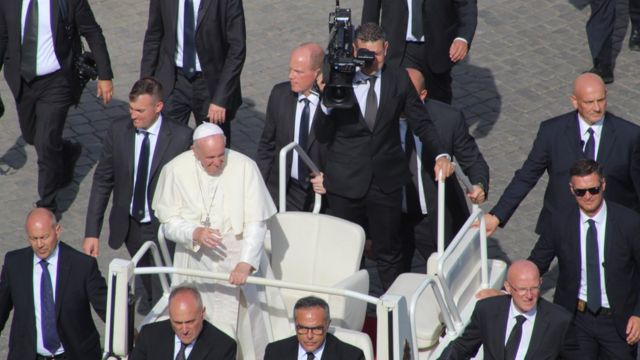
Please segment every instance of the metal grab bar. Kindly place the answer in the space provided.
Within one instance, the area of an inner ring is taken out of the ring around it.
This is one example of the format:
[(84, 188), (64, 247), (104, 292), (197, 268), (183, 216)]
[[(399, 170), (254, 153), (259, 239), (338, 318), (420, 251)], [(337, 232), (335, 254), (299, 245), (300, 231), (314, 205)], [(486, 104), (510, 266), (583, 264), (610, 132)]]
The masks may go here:
[[(132, 258), (131, 260), (136, 266), (141, 258), (150, 250), (154, 261), (157, 264), (164, 264), (161, 260), (158, 245), (152, 241), (146, 241), (140, 248)], [(168, 293), (169, 291), (169, 287), (168, 282), (165, 275), (160, 276), (160, 281), (163, 292)]]
[[(319, 175), (320, 171), (319, 169), (306, 153), (302, 147), (294, 141), (290, 143), (281, 149), (279, 155), (279, 212), (286, 212), (286, 157), (288, 152), (295, 149), (299, 157), (301, 157), (305, 163), (314, 174)], [(313, 213), (319, 213), (321, 206), (321, 194), (315, 193)]]
[[(310, 285), (256, 277), (248, 276), (246, 283), (251, 284), (313, 292), (318, 292), (333, 295), (343, 296), (367, 302), (373, 304), (377, 304), (379, 299), (375, 297), (350, 290), (340, 289), (323, 286)], [(143, 267), (134, 269), (134, 274), (175, 274), (227, 281), (230, 278), (228, 273), (213, 272), (209, 271), (188, 269), (184, 268), (164, 267)]]

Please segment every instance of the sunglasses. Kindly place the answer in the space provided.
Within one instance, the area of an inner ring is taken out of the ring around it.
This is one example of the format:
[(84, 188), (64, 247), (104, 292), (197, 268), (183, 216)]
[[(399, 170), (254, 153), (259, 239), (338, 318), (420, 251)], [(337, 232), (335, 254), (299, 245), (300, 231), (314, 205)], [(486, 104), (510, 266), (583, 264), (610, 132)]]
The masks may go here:
[(594, 187), (586, 189), (578, 189), (574, 188), (573, 191), (576, 197), (582, 197), (588, 192), (592, 195), (596, 195), (600, 193), (601, 191), (601, 186), (597, 186), (599, 187)]

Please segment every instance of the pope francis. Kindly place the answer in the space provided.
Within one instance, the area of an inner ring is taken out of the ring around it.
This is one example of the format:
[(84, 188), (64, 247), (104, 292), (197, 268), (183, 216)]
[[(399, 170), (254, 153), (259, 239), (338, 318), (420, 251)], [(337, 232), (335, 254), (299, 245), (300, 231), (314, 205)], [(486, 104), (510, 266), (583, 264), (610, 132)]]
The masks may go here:
[[(254, 270), (258, 270), (263, 254), (263, 243), (267, 228), (267, 220), (277, 212), (255, 162), (243, 154), (225, 148), (225, 139), (222, 129), (215, 124), (203, 123), (194, 130), (192, 149), (181, 154), (165, 165), (160, 175), (152, 205), (161, 224), (166, 238), (177, 243), (174, 258), (174, 266), (216, 272), (230, 272), (229, 283), (215, 283), (174, 274), (172, 285), (187, 282), (195, 283), (202, 294), (208, 320), (235, 333), (237, 329), (240, 298), (240, 287)], [(245, 286), (243, 302), (251, 303)]]

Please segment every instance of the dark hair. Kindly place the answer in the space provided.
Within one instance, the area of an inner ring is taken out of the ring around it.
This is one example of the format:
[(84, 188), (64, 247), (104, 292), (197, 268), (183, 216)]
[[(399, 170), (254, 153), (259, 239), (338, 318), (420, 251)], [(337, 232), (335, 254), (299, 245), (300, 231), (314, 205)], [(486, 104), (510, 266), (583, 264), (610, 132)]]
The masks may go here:
[(375, 42), (381, 40), (384, 42), (386, 39), (386, 35), (383, 29), (378, 25), (374, 23), (365, 23), (358, 27), (355, 32), (355, 36), (356, 40), (367, 42)]
[(603, 170), (600, 164), (594, 160), (583, 158), (576, 161), (570, 170), (570, 177), (577, 176), (582, 177), (590, 175), (594, 173), (597, 173), (601, 181), (604, 176)]
[(163, 91), (161, 83), (157, 79), (153, 77), (145, 77), (136, 81), (133, 86), (129, 94), (129, 100), (133, 101), (141, 95), (149, 95), (153, 97), (156, 101), (161, 101), (163, 98)]
[(308, 296), (302, 298), (298, 300), (294, 306), (294, 321), (295, 319), (295, 314), (298, 309), (305, 309), (315, 307), (319, 307), (324, 310), (325, 318), (325, 322), (329, 323), (330, 319), (330, 313), (329, 306), (326, 301), (320, 298), (313, 296)]

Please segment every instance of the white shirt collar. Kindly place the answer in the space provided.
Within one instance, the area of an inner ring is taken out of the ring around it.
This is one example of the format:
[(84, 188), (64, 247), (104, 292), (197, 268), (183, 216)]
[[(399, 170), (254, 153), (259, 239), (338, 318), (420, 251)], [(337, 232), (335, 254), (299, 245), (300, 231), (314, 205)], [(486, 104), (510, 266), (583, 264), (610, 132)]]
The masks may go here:
[(592, 217), (587, 216), (581, 209), (580, 212), (580, 221), (582, 225), (590, 219), (594, 220), (596, 224), (602, 224), (605, 222), (606, 218), (607, 210), (606, 201), (603, 200), (602, 206), (601, 207), (596, 215)]
[[(314, 358), (316, 360), (320, 360), (325, 346), (326, 344), (326, 336), (323, 344), (314, 351), (313, 350)], [(307, 352), (299, 343), (298, 346), (298, 359), (302, 359), (306, 360), (307, 358), (306, 356)]]
[(509, 315), (510, 318), (513, 318), (519, 315), (523, 315), (529, 321), (530, 321), (534, 318), (537, 313), (537, 303), (534, 308), (527, 312), (521, 312), (515, 305), (513, 299), (511, 299)]
[(596, 122), (592, 125), (586, 122), (582, 116), (578, 113), (578, 115), (580, 131), (581, 136), (587, 133), (588, 128), (592, 128), (596, 134), (597, 135), (599, 136), (602, 130), (603, 123), (604, 121), (604, 117)]
[[(58, 259), (58, 255), (59, 243), (57, 243), (54, 249), (50, 255), (45, 260), (50, 264), (56, 264), (57, 266)], [(42, 259), (39, 258), (34, 251), (33, 260), (34, 266), (40, 266), (39, 264)]]
[(299, 102), (306, 98), (307, 99), (308, 99), (313, 106), (317, 106), (319, 102), (320, 99), (318, 94), (314, 91), (311, 91), (308, 97), (301, 93), (298, 93), (298, 97), (297, 101)]
[(365, 82), (372, 76), (376, 76), (378, 79), (379, 80), (381, 76), (381, 71), (379, 70), (374, 73), (375, 74), (369, 75), (367, 75), (362, 72), (363, 71), (358, 71), (355, 75), (354, 79), (354, 83), (361, 83)]
[(158, 117), (158, 119), (147, 129), (140, 129), (149, 133), (149, 134), (157, 136), (160, 130), (162, 122), (162, 116), (161, 113)]

